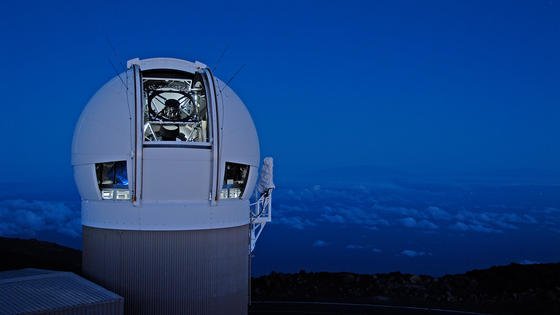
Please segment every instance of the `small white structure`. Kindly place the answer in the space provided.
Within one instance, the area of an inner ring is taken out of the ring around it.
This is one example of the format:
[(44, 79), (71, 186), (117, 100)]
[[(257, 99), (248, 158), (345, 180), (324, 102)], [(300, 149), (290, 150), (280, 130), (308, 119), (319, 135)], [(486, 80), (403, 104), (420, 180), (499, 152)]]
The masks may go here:
[(168, 58), (135, 59), (128, 62), (126, 71), (105, 84), (90, 100), (77, 123), (72, 146), (72, 162), (76, 183), (82, 199), (84, 273), (125, 298), (125, 310), (129, 313), (150, 313), (156, 310), (161, 313), (247, 313), (249, 253), (265, 224), (270, 221), (271, 192), (274, 187), (272, 180), (272, 159), (267, 158), (255, 202), (250, 203), (257, 182), (260, 156), (257, 133), (249, 112), (238, 96), (225, 84), (214, 76), (208, 67), (201, 63)]

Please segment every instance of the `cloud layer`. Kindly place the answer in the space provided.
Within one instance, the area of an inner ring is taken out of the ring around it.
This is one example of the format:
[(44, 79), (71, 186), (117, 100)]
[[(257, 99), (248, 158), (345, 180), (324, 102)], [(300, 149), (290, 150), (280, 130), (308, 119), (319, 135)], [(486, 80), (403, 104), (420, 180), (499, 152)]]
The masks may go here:
[(406, 249), (402, 251), (401, 252), (400, 254), (404, 256), (410, 257), (412, 258), (421, 256), (430, 255), (430, 253), (427, 253), (423, 251), (418, 251), (407, 249)]
[(5, 236), (33, 237), (40, 232), (54, 232), (71, 237), (77, 237), (81, 234), (80, 214), (77, 209), (73, 209), (63, 202), (57, 202), (34, 200), (26, 200), (17, 199), (13, 200), (0, 200), (0, 235)]
[(547, 208), (546, 212), (540, 213), (514, 207), (510, 209), (506, 206), (493, 204), (468, 206), (469, 202), (465, 202), (464, 196), (444, 195), (438, 191), (405, 188), (394, 185), (371, 187), (359, 185), (351, 187), (326, 187), (317, 185), (298, 189), (279, 190), (275, 194), (275, 220), (272, 224), (281, 224), (299, 230), (330, 224), (350, 226), (354, 225), (370, 229), (391, 228), (401, 228), (421, 230), (431, 232), (444, 230), (450, 233), (501, 233), (508, 230), (515, 230), (522, 226), (540, 224), (547, 215), (546, 222), (557, 222), (556, 229), (560, 223), (560, 211), (556, 212), (554, 208)]

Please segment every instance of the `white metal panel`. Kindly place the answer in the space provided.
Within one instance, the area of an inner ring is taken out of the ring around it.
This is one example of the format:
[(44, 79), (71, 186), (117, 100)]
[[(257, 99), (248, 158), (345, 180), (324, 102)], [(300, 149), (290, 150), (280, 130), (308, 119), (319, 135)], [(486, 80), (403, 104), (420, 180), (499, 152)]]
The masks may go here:
[[(218, 85), (221, 91), (221, 100), (223, 104), (220, 118), (223, 123), (221, 124), (222, 132), (222, 137), (221, 158), (223, 164), (226, 161), (247, 164), (258, 167), (260, 158), (259, 142), (255, 126), (248, 110), (239, 97), (228, 86), (224, 86), (223, 82), (219, 81)], [(255, 186), (246, 188), (252, 190)]]
[(210, 125), (212, 132), (211, 131), (212, 153), (212, 178), (211, 176), (212, 184), (210, 198), (213, 206), (218, 199), (220, 188), (220, 164), (219, 160), (220, 152), (219, 154), (220, 146), (220, 130), (218, 126), (218, 102), (214, 76), (210, 69), (204, 69), (204, 78), (207, 90), (207, 94), (208, 106), (211, 119), (211, 123)]
[(249, 198), (253, 195), (257, 180), (258, 176), (258, 167), (256, 166), (250, 166), (249, 175), (247, 181), (247, 182), (243, 196), (244, 199)]
[(139, 228), (141, 226), (140, 221), (140, 207), (134, 207), (131, 201), (103, 200), (82, 200), (82, 211), (81, 213), (82, 225), (104, 228), (108, 228), (129, 227), (129, 229)]
[(143, 171), (143, 200), (208, 200), (209, 193), (211, 188), (211, 150), (207, 149), (198, 149), (178, 147), (176, 148), (154, 147), (144, 148)]
[(82, 224), (88, 226), (102, 228), (132, 230), (195, 230), (234, 227), (249, 224), (249, 200), (232, 199), (230, 200), (222, 200), (215, 206), (211, 206), (208, 200), (197, 202), (190, 201), (172, 202), (165, 202), (144, 200), (140, 207), (132, 207), (130, 201), (119, 201), (107, 200), (82, 202)]
[(74, 166), (74, 175), (75, 181), (77, 185), (78, 190), (82, 199), (89, 200), (100, 200), (101, 198), (97, 183), (95, 171), (95, 166), (92, 164), (86, 164), (84, 165), (80, 165)]
[(134, 65), (138, 65), (142, 71), (148, 70), (161, 69), (167, 69), (185, 71), (185, 72), (194, 73), (199, 69), (207, 67), (205, 65), (199, 62), (194, 63), (189, 61), (173, 58), (157, 58), (141, 59), (136, 58), (128, 61), (127, 63), (127, 67), (130, 68)]
[(127, 96), (127, 90), (119, 78), (115, 77), (101, 88), (92, 98), (83, 111), (79, 119), (75, 129), (72, 147), (72, 164), (75, 165), (89, 163), (93, 160), (99, 161), (107, 160), (107, 157), (120, 156), (130, 157), (132, 148), (130, 129), (132, 111), (129, 107)]
[(142, 199), (143, 183), (143, 132), (143, 105), (142, 94), (143, 87), (139, 67), (135, 65), (130, 72), (131, 74), (134, 87), (130, 89), (133, 94), (132, 99), (134, 100), (132, 107), (134, 110), (132, 126), (134, 128), (130, 131), (133, 151), (132, 164), (133, 173), (128, 173), (130, 187), (132, 194), (132, 200), (135, 205), (139, 205)]
[[(139, 70), (171, 69), (195, 73), (206, 67), (202, 64), (169, 58), (155, 58), (129, 61), (130, 70), (111, 80), (94, 95), (84, 110), (76, 126), (72, 149), (72, 161), (75, 171), (75, 179), (83, 200), (83, 216), (84, 224), (102, 228), (122, 228), (127, 226), (148, 229), (183, 229), (224, 227), (248, 224), (249, 212), (247, 200), (220, 200), (215, 210), (208, 200), (213, 188), (218, 193), (223, 182), (223, 169), (226, 162), (240, 163), (250, 165), (251, 169), (243, 198), (249, 197), (254, 190), (259, 166), (259, 144), (255, 126), (247, 109), (239, 97), (219, 79), (215, 79), (216, 95), (212, 121), (213, 145), (205, 148), (169, 145), (144, 147), (137, 137), (142, 120), (141, 89), (136, 89), (135, 83), (142, 83), (138, 79)], [(141, 191), (142, 202), (100, 200), (95, 171), (95, 163), (126, 160), (130, 189)], [(210, 94), (213, 86), (209, 86), (207, 90)]]

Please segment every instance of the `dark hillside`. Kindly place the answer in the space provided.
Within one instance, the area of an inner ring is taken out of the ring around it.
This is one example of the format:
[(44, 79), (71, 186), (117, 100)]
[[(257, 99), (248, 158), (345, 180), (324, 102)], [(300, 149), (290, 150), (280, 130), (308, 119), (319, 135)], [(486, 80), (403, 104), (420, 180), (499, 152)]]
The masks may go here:
[(80, 274), (81, 270), (81, 251), (62, 246), (57, 244), (33, 239), (21, 239), (0, 237), (0, 271), (5, 270), (28, 268), (34, 268), (58, 270), (71, 271)]
[(369, 275), (346, 273), (330, 273), (322, 272), (314, 273), (302, 271), (296, 274), (272, 273), (268, 275), (253, 279), (253, 300), (302, 301), (326, 301), (415, 306), (433, 308), (443, 308), (506, 314), (560, 314), (560, 264), (546, 264), (524, 265), (513, 264), (506, 266), (493, 267), (488, 269), (471, 271), (464, 274), (451, 275), (435, 278), (430, 276), (395, 273)]
[[(303, 271), (294, 274), (274, 273), (252, 279), (252, 301), (313, 301), (351, 303), (361, 303), (439, 308), (503, 314), (560, 314), (560, 264), (542, 264), (526, 265), (512, 264), (481, 270), (474, 270), (463, 274), (442, 276), (438, 278), (422, 275), (403, 274), (398, 272), (372, 275), (347, 273), (307, 272)], [(27, 268), (36, 268), (71, 271), (79, 274), (81, 266), (81, 251), (48, 242), (0, 237), (0, 271), (5, 270)]]

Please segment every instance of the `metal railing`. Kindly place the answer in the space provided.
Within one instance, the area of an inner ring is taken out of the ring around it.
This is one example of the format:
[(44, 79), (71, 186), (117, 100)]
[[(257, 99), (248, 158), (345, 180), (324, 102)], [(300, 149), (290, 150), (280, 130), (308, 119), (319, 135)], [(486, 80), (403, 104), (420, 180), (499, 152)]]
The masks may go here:
[(250, 204), (250, 246), (251, 246), (250, 251), (253, 251), (256, 243), (266, 224), (266, 223), (271, 222), (271, 215), (272, 189), (268, 189), (268, 190), (261, 194), (258, 200)]

